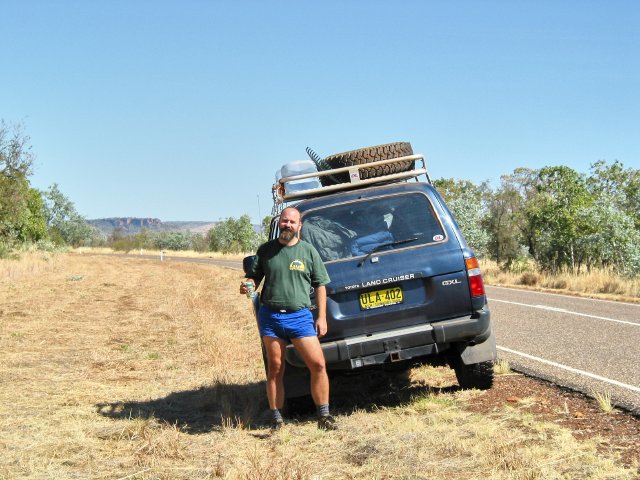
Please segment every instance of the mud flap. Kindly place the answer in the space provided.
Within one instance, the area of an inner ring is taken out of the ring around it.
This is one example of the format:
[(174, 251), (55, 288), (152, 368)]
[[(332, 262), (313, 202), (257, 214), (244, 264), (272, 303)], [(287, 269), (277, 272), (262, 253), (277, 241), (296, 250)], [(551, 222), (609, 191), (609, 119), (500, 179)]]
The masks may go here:
[(497, 357), (496, 340), (492, 330), (489, 336), (483, 343), (465, 347), (460, 353), (460, 358), (465, 365), (469, 365), (489, 361), (495, 361)]

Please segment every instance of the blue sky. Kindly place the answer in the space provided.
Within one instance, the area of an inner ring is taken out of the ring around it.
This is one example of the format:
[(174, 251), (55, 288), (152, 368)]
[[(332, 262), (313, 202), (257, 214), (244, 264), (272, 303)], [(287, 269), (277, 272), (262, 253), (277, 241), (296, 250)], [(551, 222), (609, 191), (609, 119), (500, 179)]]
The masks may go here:
[(85, 217), (138, 216), (174, 220), (215, 220), (249, 214), (254, 221), (270, 212), (274, 172), (285, 162), (306, 158), (307, 145), (323, 155), (395, 141), (410, 141), (415, 151), (426, 155), (431, 177), (497, 181), (517, 167), (538, 168), (549, 165), (567, 165), (585, 174), (596, 160), (620, 161), (627, 167), (640, 168), (640, 3), (634, 1), (322, 1), (174, 1), (146, 0), (98, 1), (0, 0), (0, 119), (24, 125), (37, 156), (32, 184), (44, 190), (55, 181)]

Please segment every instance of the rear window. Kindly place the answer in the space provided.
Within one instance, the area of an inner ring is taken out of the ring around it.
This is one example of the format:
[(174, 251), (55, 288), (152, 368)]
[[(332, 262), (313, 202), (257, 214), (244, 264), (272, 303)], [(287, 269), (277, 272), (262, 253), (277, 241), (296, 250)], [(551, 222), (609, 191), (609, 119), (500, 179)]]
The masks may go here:
[(427, 196), (419, 193), (411, 193), (363, 200), (307, 211), (303, 219), (302, 238), (314, 245), (324, 261), (333, 261), (401, 248), (408, 248), (445, 241), (443, 228), (435, 215)]

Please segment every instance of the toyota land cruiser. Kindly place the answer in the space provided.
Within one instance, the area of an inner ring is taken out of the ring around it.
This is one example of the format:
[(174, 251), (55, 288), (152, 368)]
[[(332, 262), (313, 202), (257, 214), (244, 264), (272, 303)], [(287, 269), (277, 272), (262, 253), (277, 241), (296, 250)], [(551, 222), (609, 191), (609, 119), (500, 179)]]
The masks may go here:
[[(328, 334), (320, 340), (329, 374), (365, 372), (375, 369), (409, 367), (417, 363), (448, 363), (455, 371), (460, 387), (486, 389), (493, 385), (493, 363), (496, 357), (496, 349), (483, 282), (478, 262), (446, 205), (430, 181), (422, 155), (414, 155), (408, 143), (395, 143), (338, 154), (316, 162), (308, 172), (279, 178), (274, 186), (274, 215), (269, 238), (278, 238), (277, 217), (285, 206), (295, 205), (302, 215), (301, 237), (315, 246), (324, 261), (331, 280), (327, 287), (327, 312)], [(286, 352), (285, 386), (287, 399), (308, 395), (308, 371), (293, 347), (289, 345)], [(254, 258), (246, 257), (245, 271)], [(259, 300), (258, 296), (255, 300), (256, 312)]]

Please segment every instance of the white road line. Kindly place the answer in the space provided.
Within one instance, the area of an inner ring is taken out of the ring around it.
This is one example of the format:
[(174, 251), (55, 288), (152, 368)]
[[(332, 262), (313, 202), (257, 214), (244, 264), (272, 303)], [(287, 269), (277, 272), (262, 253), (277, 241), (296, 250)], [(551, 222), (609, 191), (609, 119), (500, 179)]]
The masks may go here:
[(640, 303), (634, 303), (615, 300), (609, 300), (586, 297), (575, 295), (571, 295), (553, 292), (542, 292), (534, 290), (523, 288), (517, 288), (507, 287), (495, 285), (484, 285), (488, 288), (492, 288), (508, 290), (516, 292), (525, 292), (529, 294), (534, 294), (558, 297), (564, 297), (570, 299), (605, 303), (620, 304), (627, 306), (640, 307)]
[(591, 373), (551, 361), (537, 357), (528, 354), (503, 347), (497, 345), (497, 349), (510, 353), (524, 357), (528, 359), (540, 362), (554, 367), (562, 369), (581, 375), (614, 385), (640, 394), (640, 387), (633, 386)]
[(511, 304), (528, 307), (564, 313), (586, 317), (591, 318), (620, 323), (640, 327), (640, 323), (637, 323), (604, 317), (575, 312), (568, 310), (549, 306), (528, 304), (517, 302), (502, 300), (491, 298), (488, 302), (498, 302)]

